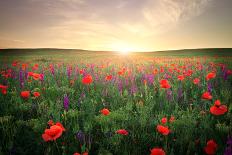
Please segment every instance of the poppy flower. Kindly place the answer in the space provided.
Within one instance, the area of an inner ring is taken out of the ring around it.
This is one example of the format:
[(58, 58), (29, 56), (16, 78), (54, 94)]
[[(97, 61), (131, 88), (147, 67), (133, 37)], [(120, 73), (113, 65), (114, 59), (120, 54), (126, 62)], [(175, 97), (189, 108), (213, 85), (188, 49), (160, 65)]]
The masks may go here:
[(213, 99), (212, 98), (211, 94), (209, 93), (211, 92), (204, 92), (202, 95), (202, 99), (209, 100)]
[(227, 112), (227, 106), (225, 105), (221, 105), (221, 104), (220, 100), (216, 100), (213, 106), (211, 106), (210, 110), (211, 114), (216, 115), (222, 115)]
[(39, 80), (41, 77), (41, 75), (37, 73), (33, 73), (33, 75), (32, 75), (34, 80)]
[(4, 96), (5, 95), (7, 94), (7, 89), (2, 89), (1, 92)]
[(107, 109), (105, 108), (101, 110), (101, 113), (106, 116), (110, 114), (110, 111)]
[(75, 155), (80, 155), (82, 154), (75, 152), (77, 153), (72, 154)]
[(40, 95), (40, 93), (39, 92), (35, 92), (33, 93), (34, 97), (39, 97)]
[(161, 123), (164, 124), (168, 123), (167, 122), (167, 118), (165, 117), (161, 119)]
[(30, 91), (22, 91), (21, 93), (21, 97), (25, 99), (28, 99), (30, 96)]
[(7, 89), (8, 86), (2, 85), (0, 83), (0, 89)]
[(171, 116), (169, 120), (170, 124), (171, 123), (175, 121), (175, 117), (173, 116)]
[(216, 77), (216, 73), (212, 72), (211, 72), (207, 74), (206, 79), (207, 80), (208, 80), (212, 79)]
[(178, 78), (178, 80), (183, 81), (185, 77), (182, 75), (180, 75), (176, 78)]
[(161, 88), (165, 88), (166, 89), (171, 87), (169, 83), (168, 84), (168, 80), (164, 79), (163, 79), (161, 80), (160, 81), (160, 86)]
[(157, 131), (163, 135), (168, 135), (170, 132), (169, 128), (161, 125), (157, 125)]
[(151, 154), (149, 155), (165, 155), (165, 153), (163, 149), (161, 148), (154, 148), (151, 150)]
[(117, 134), (126, 135), (128, 135), (128, 131), (124, 129), (120, 129), (116, 131)]
[(65, 130), (62, 124), (61, 123), (57, 123), (54, 125), (50, 126), (50, 129), (45, 129), (45, 131), (43, 135), (42, 133), (42, 137), (45, 142), (50, 141), (54, 141), (62, 135), (63, 131), (65, 131)]
[(216, 142), (213, 140), (209, 140), (207, 143), (206, 148), (205, 146), (204, 150), (207, 155), (214, 155), (216, 151), (218, 146)]
[(200, 80), (199, 78), (195, 78), (193, 81), (193, 82), (195, 85), (199, 84)]
[(91, 84), (93, 82), (92, 77), (91, 75), (87, 75), (82, 79), (82, 83), (85, 84)]
[(110, 81), (112, 79), (112, 75), (107, 75), (105, 78), (105, 80)]

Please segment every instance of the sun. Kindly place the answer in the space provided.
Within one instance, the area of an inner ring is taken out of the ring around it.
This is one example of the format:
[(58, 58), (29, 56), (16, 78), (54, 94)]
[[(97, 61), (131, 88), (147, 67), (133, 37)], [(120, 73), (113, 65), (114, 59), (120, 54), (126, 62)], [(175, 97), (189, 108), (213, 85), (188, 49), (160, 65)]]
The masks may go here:
[(119, 42), (121, 43), (114, 43), (111, 45), (111, 49), (114, 51), (124, 55), (128, 54), (132, 52), (136, 51), (136, 46), (130, 45), (132, 44), (125, 43)]

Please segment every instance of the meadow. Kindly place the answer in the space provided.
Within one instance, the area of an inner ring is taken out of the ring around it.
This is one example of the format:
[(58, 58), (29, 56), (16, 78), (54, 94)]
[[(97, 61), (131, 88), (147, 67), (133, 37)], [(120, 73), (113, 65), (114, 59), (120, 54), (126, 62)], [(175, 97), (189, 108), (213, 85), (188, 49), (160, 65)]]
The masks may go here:
[(223, 155), (232, 155), (232, 49), (210, 49), (188, 50), (144, 53), (131, 53), (127, 55), (122, 55), (112, 52), (96, 52), (77, 50), (44, 49), (26, 50), (0, 50), (0, 154), (16, 155), (20, 154), (73, 155), (175, 155)]

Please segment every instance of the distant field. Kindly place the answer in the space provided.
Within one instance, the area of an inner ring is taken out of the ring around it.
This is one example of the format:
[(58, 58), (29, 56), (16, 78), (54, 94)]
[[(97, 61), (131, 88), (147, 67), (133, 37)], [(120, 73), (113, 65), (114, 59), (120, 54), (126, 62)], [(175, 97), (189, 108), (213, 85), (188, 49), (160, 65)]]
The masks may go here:
[[(116, 52), (102, 51), (92, 51), (76, 49), (0, 49), (0, 56), (44, 56), (42, 55), (51, 56), (71, 56), (75, 55), (88, 56), (93, 54), (96, 56), (100, 56), (105, 55), (103, 56), (116, 55), (120, 54)], [(130, 53), (130, 55), (136, 55), (155, 56), (216, 56), (214, 55), (221, 56), (232, 56), (232, 48), (213, 48), (211, 49), (193, 49), (173, 50), (165, 51), (145, 52), (138, 52)]]

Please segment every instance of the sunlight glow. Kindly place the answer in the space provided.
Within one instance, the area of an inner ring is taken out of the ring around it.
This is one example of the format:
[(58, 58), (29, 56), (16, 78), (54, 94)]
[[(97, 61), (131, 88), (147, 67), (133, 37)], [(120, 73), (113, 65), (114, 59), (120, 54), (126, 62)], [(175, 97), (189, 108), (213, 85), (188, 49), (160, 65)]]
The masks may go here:
[(114, 42), (116, 43), (112, 43), (110, 47), (112, 50), (113, 51), (115, 51), (121, 54), (128, 54), (132, 52), (140, 51), (143, 49), (135, 45), (127, 43), (121, 42)]

